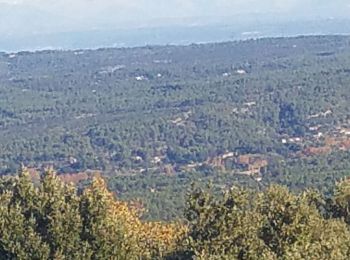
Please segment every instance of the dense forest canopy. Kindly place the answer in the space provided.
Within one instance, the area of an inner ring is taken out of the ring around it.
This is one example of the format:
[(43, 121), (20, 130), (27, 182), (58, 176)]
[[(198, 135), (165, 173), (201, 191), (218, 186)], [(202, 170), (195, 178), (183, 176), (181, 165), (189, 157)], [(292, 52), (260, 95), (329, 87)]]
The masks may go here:
[(256, 189), (263, 189), (273, 183), (287, 184), (294, 192), (310, 187), (319, 188), (325, 195), (331, 195), (335, 182), (350, 175), (350, 109), (348, 105), (350, 98), (350, 38), (346, 36), (312, 36), (291, 38), (274, 38), (211, 44), (195, 44), (187, 46), (151, 46), (140, 48), (0, 53), (0, 174), (13, 175), (22, 163), (33, 170), (52, 165), (65, 178), (85, 185), (92, 172), (103, 172), (111, 189), (122, 199), (140, 199), (149, 211), (144, 214), (144, 218), (166, 220), (181, 217), (185, 204), (184, 192), (193, 180), (203, 185), (211, 180), (217, 189), (237, 184)]

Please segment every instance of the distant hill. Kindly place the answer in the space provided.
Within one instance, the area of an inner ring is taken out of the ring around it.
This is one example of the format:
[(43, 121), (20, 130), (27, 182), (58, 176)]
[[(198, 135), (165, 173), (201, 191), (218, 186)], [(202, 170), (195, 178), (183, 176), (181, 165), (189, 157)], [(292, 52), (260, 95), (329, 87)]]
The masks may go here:
[[(110, 25), (107, 29), (100, 28), (88, 30), (67, 30), (63, 23), (60, 28), (56, 28), (57, 33), (49, 33), (47, 28), (54, 27), (56, 25), (38, 23), (51, 14), (33, 12), (33, 19), (28, 16), (28, 28), (42, 28), (39, 30), (35, 29), (27, 29), (26, 33), (22, 33), (22, 28), (16, 26), (9, 32), (4, 26), (0, 31), (8, 31), (0, 39), (0, 51), (12, 52), (22, 50), (63, 49), (86, 49), (106, 47), (130, 47), (150, 45), (161, 45), (170, 44), (181, 45), (195, 43), (202, 43), (249, 39), (254, 38), (306, 35), (349, 34), (350, 20), (332, 19), (308, 20), (291, 19), (287, 20), (280, 18), (277, 22), (270, 19), (260, 18), (253, 19), (252, 17), (244, 20), (241, 18), (236, 21), (233, 19), (214, 21), (209, 20), (208, 23), (198, 23), (197, 20), (189, 20), (188, 24), (172, 22), (165, 22), (163, 26), (156, 25), (142, 26), (138, 28), (123, 29), (113, 28)], [(8, 20), (12, 21), (6, 9), (0, 11), (5, 13), (3, 17), (9, 17)], [(9, 12), (15, 15), (21, 15), (20, 13), (14, 12)], [(64, 22), (64, 17), (58, 19)]]

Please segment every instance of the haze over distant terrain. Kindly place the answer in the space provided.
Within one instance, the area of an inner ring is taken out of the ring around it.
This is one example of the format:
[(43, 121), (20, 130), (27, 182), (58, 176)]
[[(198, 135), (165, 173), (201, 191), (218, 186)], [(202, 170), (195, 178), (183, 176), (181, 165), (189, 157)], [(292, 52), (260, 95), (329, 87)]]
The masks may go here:
[(166, 1), (158, 0), (58, 0), (54, 1), (42, 0), (0, 0), (0, 51), (12, 51), (42, 49), (73, 48), (94, 48), (106, 46), (138, 46), (148, 44), (186, 44), (194, 42), (207, 42), (270, 36), (286, 36), (298, 34), (347, 34), (349, 26), (347, 19), (350, 13), (350, 3), (345, 0), (282, 0), (213, 0), (170, 0)]

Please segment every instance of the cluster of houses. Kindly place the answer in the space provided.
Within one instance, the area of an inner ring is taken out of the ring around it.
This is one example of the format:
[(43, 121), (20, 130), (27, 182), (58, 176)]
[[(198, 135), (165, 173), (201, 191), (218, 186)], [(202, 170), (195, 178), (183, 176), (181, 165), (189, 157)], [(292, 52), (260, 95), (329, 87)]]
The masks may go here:
[[(331, 153), (333, 150), (337, 150), (346, 151), (350, 150), (350, 128), (347, 126), (337, 126), (333, 128), (329, 129), (329, 127), (318, 124), (318, 125), (308, 127), (309, 133), (303, 137), (290, 137), (286, 136), (281, 139), (281, 144), (296, 144), (302, 146), (302, 151), (296, 154), (298, 157), (307, 156), (313, 156)], [(313, 116), (323, 116), (328, 115), (331, 111), (326, 111)]]
[[(194, 163), (183, 166), (183, 170), (192, 170), (204, 165), (212, 167), (219, 170), (223, 172), (228, 172), (236, 174), (243, 175), (254, 176), (260, 179), (261, 175), (265, 173), (269, 164), (266, 156), (259, 154), (250, 154), (240, 155), (234, 152), (228, 152), (221, 155), (207, 159), (205, 162), (199, 163)], [(226, 165), (230, 165), (229, 167)]]
[[(209, 158), (203, 162), (195, 162), (191, 163), (181, 166), (172, 165), (163, 163), (166, 156), (160, 156), (160, 155), (153, 157), (150, 161), (151, 164), (147, 171), (158, 172), (165, 174), (170, 175), (174, 174), (177, 170), (176, 169), (186, 172), (190, 172), (196, 170), (200, 167), (205, 166), (210, 167), (219, 171), (229, 173), (241, 175), (254, 176), (259, 182), (262, 178), (262, 175), (266, 172), (269, 164), (268, 160), (265, 155), (257, 154), (250, 154), (240, 155), (235, 152), (228, 152), (221, 155)], [(142, 168), (135, 172), (140, 173), (145, 173), (146, 169)], [(134, 161), (142, 161), (142, 157), (134, 157)]]
[[(300, 152), (296, 154), (299, 157), (320, 155), (329, 153), (336, 149), (346, 151), (350, 151), (350, 128), (344, 127), (337, 127), (331, 130), (326, 131), (322, 129), (322, 126), (318, 125), (309, 128), (311, 135), (304, 137), (288, 137), (282, 138), (282, 143), (285, 144), (291, 143), (296, 144), (300, 144), (303, 148)], [(185, 165), (181, 167), (181, 170), (188, 171), (195, 170), (202, 166), (207, 166), (212, 167), (220, 171), (243, 175), (253, 176), (260, 181), (264, 173), (266, 173), (269, 163), (268, 159), (265, 155), (259, 154), (239, 154), (235, 152), (226, 152), (226, 153), (210, 158), (203, 162), (196, 162)], [(160, 164), (164, 158), (157, 156), (152, 161), (153, 164)], [(174, 124), (182, 123), (185, 118), (174, 119)], [(191, 115), (189, 111), (186, 115), (187, 116)]]

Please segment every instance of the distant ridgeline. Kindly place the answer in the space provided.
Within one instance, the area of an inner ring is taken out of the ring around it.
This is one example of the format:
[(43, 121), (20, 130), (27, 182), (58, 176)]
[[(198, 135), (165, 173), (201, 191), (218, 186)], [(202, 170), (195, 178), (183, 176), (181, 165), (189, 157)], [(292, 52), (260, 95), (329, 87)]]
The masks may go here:
[[(253, 187), (263, 187), (275, 182), (287, 185), (294, 190), (300, 190), (306, 187), (316, 187), (329, 194), (336, 180), (349, 176), (350, 159), (350, 38), (343, 36), (314, 36), (291, 38), (275, 38), (222, 43), (181, 46), (153, 46), (138, 48), (8, 53), (0, 53), (0, 174), (13, 174), (21, 163), (33, 169), (41, 169), (51, 164), (61, 174), (79, 174), (71, 178), (82, 180), (93, 171), (102, 172), (108, 177), (110, 187), (122, 197), (129, 198), (140, 197), (135, 187), (141, 187), (146, 201), (159, 201), (162, 192), (175, 183), (179, 183), (169, 190), (177, 194), (185, 188), (175, 188), (194, 179), (204, 183), (209, 179), (213, 179), (218, 187), (238, 183)], [(160, 215), (165, 219), (169, 217), (155, 211), (151, 214)]]
[(140, 217), (144, 209), (138, 202), (123, 202), (117, 199), (107, 190), (105, 182), (100, 176), (96, 176), (86, 187), (78, 192), (75, 186), (63, 183), (51, 169), (39, 174), (39, 178), (34, 185), (27, 169), (21, 169), (17, 177), (0, 177), (0, 255), (2, 259), (118, 259), (122, 260), (137, 259), (259, 259), (318, 259), (341, 260), (350, 258), (350, 181), (344, 181), (337, 184), (332, 197), (326, 198), (318, 192), (309, 190), (297, 195), (280, 186), (271, 186), (262, 191), (233, 187), (219, 196), (214, 194), (212, 184), (203, 189), (192, 186), (186, 198), (187, 203), (183, 213), (184, 220), (170, 223), (142, 221)]

